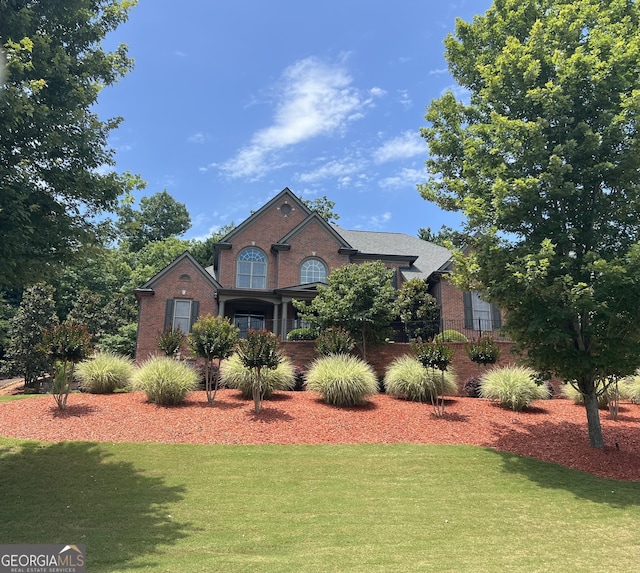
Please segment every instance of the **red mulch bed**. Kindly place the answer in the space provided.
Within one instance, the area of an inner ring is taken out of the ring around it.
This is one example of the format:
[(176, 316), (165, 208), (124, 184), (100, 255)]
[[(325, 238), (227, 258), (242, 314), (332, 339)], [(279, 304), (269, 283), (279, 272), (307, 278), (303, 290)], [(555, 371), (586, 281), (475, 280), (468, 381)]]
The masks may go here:
[(69, 440), (81, 441), (222, 444), (426, 443), (431, 444), (472, 444), (545, 460), (612, 479), (640, 481), (640, 405), (621, 403), (618, 421), (610, 420), (608, 411), (600, 411), (606, 448), (600, 450), (589, 448), (585, 409), (565, 399), (539, 401), (528, 412), (516, 413), (483, 399), (453, 398), (447, 401), (445, 418), (435, 418), (430, 405), (402, 401), (383, 394), (373, 397), (363, 406), (355, 408), (337, 408), (322, 403), (317, 394), (309, 392), (282, 392), (264, 402), (262, 412), (257, 416), (253, 410), (253, 403), (242, 399), (236, 390), (220, 390), (213, 405), (207, 405), (205, 393), (201, 391), (191, 393), (184, 404), (176, 407), (162, 407), (146, 402), (146, 395), (138, 392), (108, 395), (71, 394), (66, 412), (59, 412), (52, 397), (39, 397), (0, 403), (0, 436), (58, 442)]

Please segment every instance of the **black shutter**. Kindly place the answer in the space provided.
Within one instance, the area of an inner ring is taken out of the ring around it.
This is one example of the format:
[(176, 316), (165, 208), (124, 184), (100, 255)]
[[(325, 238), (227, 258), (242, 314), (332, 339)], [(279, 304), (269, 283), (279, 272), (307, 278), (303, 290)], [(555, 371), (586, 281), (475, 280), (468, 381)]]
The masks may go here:
[(174, 300), (170, 299), (166, 301), (165, 313), (164, 330), (172, 328), (173, 324)]
[(193, 325), (196, 321), (198, 317), (199, 311), (199, 301), (198, 301), (193, 300), (191, 304), (190, 330)]
[(500, 309), (495, 303), (491, 303), (492, 321), (493, 330), (502, 328), (502, 317)]
[(464, 317), (465, 329), (473, 329), (473, 315), (472, 296), (470, 292), (464, 292), (463, 295)]

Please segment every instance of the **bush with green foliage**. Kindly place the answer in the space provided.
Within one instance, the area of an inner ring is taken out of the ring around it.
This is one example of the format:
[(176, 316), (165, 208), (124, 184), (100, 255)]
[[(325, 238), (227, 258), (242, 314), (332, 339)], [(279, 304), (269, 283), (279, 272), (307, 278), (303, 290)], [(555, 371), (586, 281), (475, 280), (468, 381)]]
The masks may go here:
[(546, 385), (540, 385), (536, 384), (537, 374), (533, 369), (521, 366), (512, 365), (490, 369), (482, 375), (481, 380), (480, 397), (497, 401), (503, 406), (516, 411), (521, 411), (529, 407), (534, 400), (546, 399), (550, 396)]
[(134, 389), (146, 393), (148, 401), (161, 405), (177, 405), (184, 401), (188, 392), (197, 389), (199, 382), (199, 376), (196, 370), (184, 362), (175, 360), (169, 357), (152, 357), (143, 363), (134, 373), (132, 383)]
[(396, 311), (405, 326), (405, 330), (411, 340), (430, 340), (437, 333), (439, 326), (440, 308), (436, 298), (429, 293), (429, 282), (423, 279), (415, 278), (403, 283), (398, 293), (396, 301)]
[(9, 342), (6, 349), (6, 373), (24, 378), (25, 388), (39, 392), (39, 379), (49, 372), (51, 364), (46, 350), (41, 344), (44, 332), (58, 324), (58, 318), (55, 311), (54, 290), (50, 285), (39, 283), (25, 290), (19, 306), (15, 314), (9, 321)]
[[(221, 363), (220, 370), (221, 383), (226, 387), (239, 390), (243, 398), (250, 400), (253, 396), (253, 388), (256, 375), (254, 371), (243, 364), (238, 354), (234, 354)], [(283, 356), (280, 362), (275, 369), (265, 369), (262, 373), (262, 390), (263, 398), (268, 399), (275, 391), (284, 390), (293, 390), (296, 384), (296, 372), (294, 366), (288, 358)]]
[[(608, 408), (609, 402), (614, 396), (615, 388), (615, 384), (610, 384), (603, 392), (603, 384), (599, 380), (596, 384), (596, 391), (598, 394), (598, 406), (600, 409), (604, 409)], [(578, 389), (571, 383), (568, 382), (562, 385), (561, 392), (562, 396), (571, 400), (577, 405), (584, 405), (584, 397)]]
[(452, 329), (448, 329), (440, 333), (435, 336), (434, 339), (435, 342), (468, 342), (468, 338), (464, 334)]
[(134, 371), (133, 361), (128, 357), (123, 356), (108, 352), (100, 352), (77, 364), (75, 374), (79, 381), (79, 387), (86, 392), (100, 394), (112, 393), (118, 390), (129, 389)]
[(499, 347), (495, 343), (492, 337), (488, 336), (481, 336), (479, 339), (469, 342), (465, 345), (465, 349), (470, 360), (478, 364), (485, 366), (489, 364), (495, 364), (499, 359), (501, 352)]
[(287, 340), (292, 341), (309, 341), (317, 339), (318, 334), (317, 330), (313, 328), (298, 328), (290, 331), (287, 336)]
[(184, 340), (185, 340), (185, 334), (178, 328), (176, 329), (168, 328), (159, 335), (157, 342), (158, 348), (164, 352), (166, 356), (173, 357), (180, 351)]
[(384, 378), (384, 382), (386, 393), (397, 398), (420, 402), (430, 402), (438, 396), (456, 396), (458, 389), (454, 374), (450, 371), (446, 371), (443, 378), (440, 371), (424, 367), (415, 357), (404, 355), (394, 360), (389, 367)]
[(349, 354), (355, 348), (355, 342), (348, 331), (342, 327), (334, 326), (322, 330), (318, 336), (316, 342), (316, 352), (322, 356), (329, 356), (335, 354)]
[(124, 325), (118, 328), (116, 334), (105, 334), (96, 345), (99, 351), (115, 353), (123, 356), (134, 357), (136, 349), (138, 324), (136, 322)]
[(314, 391), (320, 393), (326, 403), (339, 406), (348, 407), (363, 404), (365, 398), (378, 392), (378, 379), (372, 367), (360, 358), (346, 354), (334, 354), (316, 359), (311, 365), (306, 376), (307, 390)]

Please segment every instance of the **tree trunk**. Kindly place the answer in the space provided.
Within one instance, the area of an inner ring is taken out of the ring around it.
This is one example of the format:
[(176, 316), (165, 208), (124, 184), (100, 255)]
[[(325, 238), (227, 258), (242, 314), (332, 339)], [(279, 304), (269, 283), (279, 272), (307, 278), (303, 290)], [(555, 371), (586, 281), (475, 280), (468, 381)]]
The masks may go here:
[(584, 403), (586, 411), (590, 444), (591, 448), (604, 448), (604, 443), (600, 421), (597, 395), (594, 388), (589, 394), (584, 394)]
[(256, 375), (256, 379), (254, 380), (253, 389), (254, 409), (256, 414), (259, 414), (261, 410), (262, 397), (261, 378), (261, 369), (257, 367)]

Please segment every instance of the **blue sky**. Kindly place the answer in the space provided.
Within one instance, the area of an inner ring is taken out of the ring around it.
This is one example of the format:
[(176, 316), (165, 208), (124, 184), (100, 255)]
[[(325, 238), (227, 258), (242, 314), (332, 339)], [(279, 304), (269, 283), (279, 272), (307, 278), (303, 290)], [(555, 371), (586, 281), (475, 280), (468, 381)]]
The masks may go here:
[(189, 208), (193, 226), (185, 237), (203, 239), (227, 223), (239, 223), (286, 186), (304, 200), (325, 196), (334, 202), (343, 228), (416, 234), (420, 227), (458, 226), (459, 217), (421, 199), (415, 185), (425, 180), (426, 143), (418, 134), (424, 124), (425, 107), (445, 90), (457, 88), (445, 63), (443, 40), (454, 28), (456, 16), (468, 21), (491, 6), (490, 0), (427, 1), (423, 0), (324, 0), (318, 3), (305, 0), (187, 0), (140, 0), (127, 21), (105, 40), (106, 48), (125, 42), (136, 63), (133, 71), (117, 84), (102, 90), (96, 110), (103, 119), (119, 115), (125, 119), (109, 141), (116, 152), (117, 170), (139, 173), (148, 185), (136, 198), (165, 190)]

